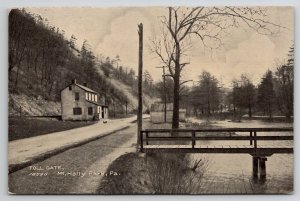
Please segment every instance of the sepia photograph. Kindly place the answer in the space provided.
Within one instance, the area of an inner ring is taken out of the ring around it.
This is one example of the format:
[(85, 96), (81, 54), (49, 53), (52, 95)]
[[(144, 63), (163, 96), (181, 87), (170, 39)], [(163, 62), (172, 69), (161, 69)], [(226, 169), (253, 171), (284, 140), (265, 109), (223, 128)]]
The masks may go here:
[(12, 195), (73, 195), (147, 195), (286, 194), (294, 193), (294, 6), (145, 6), (140, 7), (17, 7), (8, 9), (8, 75), (8, 193)]

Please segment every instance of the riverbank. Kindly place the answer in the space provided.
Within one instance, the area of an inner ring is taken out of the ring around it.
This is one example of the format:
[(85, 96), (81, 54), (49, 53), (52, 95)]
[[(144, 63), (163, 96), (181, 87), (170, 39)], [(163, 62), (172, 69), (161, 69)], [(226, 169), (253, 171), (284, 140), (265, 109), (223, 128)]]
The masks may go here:
[[(186, 154), (188, 161), (180, 159), (179, 155), (173, 154), (161, 154), (157, 155), (141, 154), (132, 154), (121, 156), (110, 165), (109, 169), (115, 169), (121, 173), (118, 177), (107, 177), (99, 184), (98, 193), (101, 194), (288, 194), (293, 192), (293, 154), (279, 154), (268, 157), (267, 166), (267, 177), (265, 181), (252, 178), (252, 159), (251, 155), (239, 154)], [(199, 126), (224, 128), (229, 127), (289, 127), (294, 125), (289, 123), (275, 123), (256, 120), (246, 120), (242, 122), (217, 121), (193, 122), (190, 121), (181, 125), (182, 129), (184, 127), (194, 128)], [(170, 128), (169, 124), (149, 124), (143, 125), (147, 128)], [(198, 161), (201, 161), (202, 165), (197, 171), (191, 171), (193, 164)], [(292, 146), (293, 142), (285, 141), (284, 144)], [(213, 141), (207, 141), (208, 145), (215, 145)], [(199, 179), (191, 180), (190, 178), (191, 172), (193, 177)], [(235, 142), (229, 142), (231, 145), (236, 146)], [(250, 142), (245, 142), (247, 146)], [(181, 175), (179, 177), (174, 175)], [(183, 185), (190, 184), (187, 186)]]

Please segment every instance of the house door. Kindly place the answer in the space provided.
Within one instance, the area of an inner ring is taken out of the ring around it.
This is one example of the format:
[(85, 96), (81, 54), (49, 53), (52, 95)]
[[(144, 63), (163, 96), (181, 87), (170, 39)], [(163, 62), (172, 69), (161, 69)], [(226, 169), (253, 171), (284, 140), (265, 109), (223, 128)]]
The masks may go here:
[(103, 119), (104, 117), (104, 112), (105, 108), (102, 108), (102, 112), (101, 115)]

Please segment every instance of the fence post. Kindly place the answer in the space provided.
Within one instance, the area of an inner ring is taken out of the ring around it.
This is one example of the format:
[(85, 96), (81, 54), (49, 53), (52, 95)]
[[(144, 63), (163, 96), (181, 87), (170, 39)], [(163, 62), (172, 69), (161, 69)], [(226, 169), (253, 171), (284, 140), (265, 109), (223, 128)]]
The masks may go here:
[(260, 171), (259, 169), (260, 173), (260, 178), (263, 182), (266, 178), (266, 164), (267, 158), (265, 157), (261, 157), (259, 160), (259, 167)]
[(192, 131), (192, 148), (195, 148), (195, 143), (196, 145), (195, 138), (195, 131)]
[(258, 169), (259, 157), (253, 156), (252, 157), (253, 172), (253, 177), (256, 178), (258, 177)]
[(252, 132), (253, 131), (250, 131), (250, 145), (253, 145), (253, 140), (252, 135), (253, 137)]

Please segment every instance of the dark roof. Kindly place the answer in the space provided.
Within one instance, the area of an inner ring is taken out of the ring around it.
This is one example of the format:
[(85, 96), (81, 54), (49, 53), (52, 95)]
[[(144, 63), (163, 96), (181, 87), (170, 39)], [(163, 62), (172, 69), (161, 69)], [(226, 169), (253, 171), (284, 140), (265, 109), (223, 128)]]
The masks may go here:
[(89, 92), (99, 94), (97, 92), (89, 88), (82, 85), (76, 83), (75, 85), (83, 89), (84, 90)]

